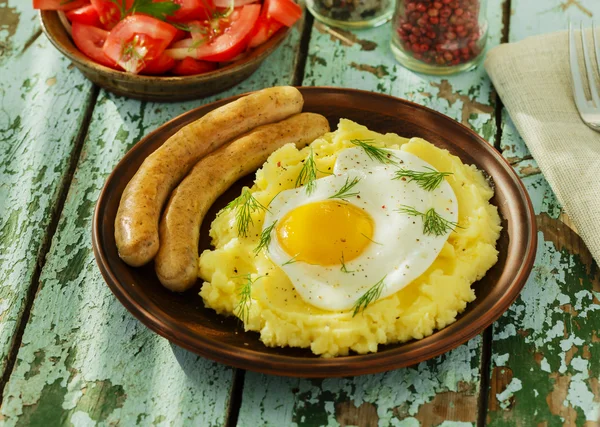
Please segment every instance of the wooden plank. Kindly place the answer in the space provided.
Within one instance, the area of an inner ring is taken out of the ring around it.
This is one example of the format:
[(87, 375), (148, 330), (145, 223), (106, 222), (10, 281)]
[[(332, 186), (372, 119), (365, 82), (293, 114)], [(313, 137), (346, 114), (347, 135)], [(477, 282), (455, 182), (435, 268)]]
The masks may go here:
[[(334, 425), (384, 426), (391, 425), (438, 425), (445, 421), (454, 421), (473, 426), (477, 422), (482, 339), (478, 336), (464, 345), (442, 356), (410, 368), (393, 371), (383, 374), (331, 380), (301, 380), (268, 376), (247, 372), (239, 420), (239, 426), (274, 425), (288, 425), (309, 426)], [(426, 105), (470, 126), (493, 144), (496, 132), (494, 106), (491, 85), (482, 67), (474, 71), (444, 78), (425, 76), (408, 71), (396, 63), (389, 49), (391, 29), (389, 24), (376, 29), (357, 32), (340, 31), (315, 23), (311, 37), (303, 85), (322, 85), (343, 86), (386, 93)], [(502, 33), (502, 0), (489, 1), (490, 45), (499, 44)]]
[(494, 326), (488, 420), (491, 425), (524, 425), (593, 425), (600, 420), (600, 321), (597, 314), (600, 310), (600, 270), (579, 236), (563, 222), (561, 208), (548, 184), (538, 170), (534, 160), (524, 160), (514, 166), (523, 178), (534, 204), (538, 226), (538, 253), (533, 272), (520, 297)]
[(61, 192), (68, 183), (66, 181), (72, 157), (77, 145), (77, 136), (90, 100), (92, 85), (59, 54), (44, 36), (38, 37), (40, 33), (37, 12), (31, 9), (31, 3), (20, 0), (1, 0), (0, 5), (0, 204), (0, 279), (0, 377), (4, 378), (8, 359), (20, 321), (25, 309), (29, 290), (46, 247), (47, 235)]
[[(36, 299), (14, 370), (6, 389), (2, 410), (5, 425), (113, 425), (193, 425), (204, 426), (223, 425), (226, 419), (233, 373), (231, 368), (198, 357), (171, 344), (148, 330), (130, 315), (113, 296), (101, 277), (92, 255), (90, 229), (94, 205), (105, 179), (126, 151), (143, 136), (166, 121), (194, 107), (210, 101), (209, 99), (177, 104), (161, 104), (140, 102), (117, 97), (102, 91), (94, 111), (89, 131), (49, 256), (41, 276), (41, 289)], [(300, 34), (297, 28), (290, 39), (270, 57), (255, 75), (235, 88), (212, 99), (219, 98), (272, 85), (291, 83), (296, 65)]]
[[(538, 252), (533, 272), (520, 297), (494, 326), (492, 351), (488, 422), (494, 426), (561, 426), (596, 426), (600, 424), (600, 319), (597, 314), (600, 309), (600, 271), (581, 239), (569, 225), (569, 221), (512, 123), (505, 112), (502, 139), (503, 154), (509, 159), (525, 182), (535, 208), (538, 227)], [(510, 27), (510, 41), (520, 40), (528, 36), (566, 28), (569, 21), (590, 23), (594, 15), (600, 16), (600, 4), (593, 0), (532, 2), (524, 0), (513, 0)]]
[(438, 425), (445, 421), (454, 421), (474, 425), (477, 419), (477, 405), (481, 338), (477, 337), (458, 348), (442, 356), (409, 368), (396, 370), (381, 374), (339, 379), (309, 380), (271, 376), (247, 372), (238, 426), (320, 426), (331, 425), (371, 427), (378, 426), (421, 425), (425, 426)]

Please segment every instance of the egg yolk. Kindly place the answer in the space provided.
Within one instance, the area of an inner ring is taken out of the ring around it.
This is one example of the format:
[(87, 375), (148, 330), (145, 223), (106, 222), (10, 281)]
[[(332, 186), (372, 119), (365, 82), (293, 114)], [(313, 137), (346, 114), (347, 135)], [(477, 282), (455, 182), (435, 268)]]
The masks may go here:
[(294, 209), (285, 215), (279, 222), (277, 226), (277, 236), (280, 244), (285, 251), (297, 261), (302, 261), (310, 264), (326, 266), (340, 264), (343, 256), (344, 262), (348, 262), (359, 256), (372, 241), (374, 226), (372, 218), (363, 210), (349, 203), (345, 203), (333, 200), (328, 200), (306, 204)]

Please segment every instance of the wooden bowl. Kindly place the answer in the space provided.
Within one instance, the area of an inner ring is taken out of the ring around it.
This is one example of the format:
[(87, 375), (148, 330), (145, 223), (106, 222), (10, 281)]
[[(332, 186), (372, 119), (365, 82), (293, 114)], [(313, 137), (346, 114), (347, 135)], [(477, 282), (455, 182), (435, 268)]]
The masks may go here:
[[(305, 99), (304, 111), (325, 114), (334, 130), (340, 118), (348, 118), (379, 132), (394, 132), (401, 135), (421, 137), (461, 158), (465, 164), (474, 164), (489, 175), (495, 187), (495, 195), (491, 202), (498, 207), (502, 220), (503, 231), (498, 242), (499, 260), (483, 279), (473, 285), (477, 297), (458, 318), (456, 322), (426, 338), (401, 344), (381, 345), (377, 353), (324, 359), (313, 355), (308, 349), (270, 348), (262, 344), (257, 333), (244, 331), (237, 319), (224, 317), (205, 307), (199, 295), (200, 280), (192, 290), (182, 294), (173, 293), (162, 287), (157, 278), (152, 264), (139, 268), (128, 267), (118, 256), (114, 236), (114, 222), (122, 191), (144, 159), (181, 127), (199, 118), (208, 112), (236, 98), (231, 98), (197, 108), (174, 119), (145, 137), (127, 153), (109, 177), (99, 197), (93, 222), (93, 248), (100, 269), (110, 288), (127, 309), (149, 328), (178, 345), (205, 357), (236, 367), (272, 374), (303, 377), (333, 377), (375, 373), (415, 364), (453, 349), (481, 332), (501, 315), (517, 297), (530, 273), (536, 252), (536, 231), (534, 211), (524, 186), (506, 160), (491, 146), (473, 131), (453, 120), (428, 108), (397, 98), (363, 91), (334, 88), (300, 87)], [(250, 184), (254, 177), (249, 176), (239, 182), (216, 202), (202, 224), (200, 251), (210, 247), (208, 231), (217, 211), (240, 193), (241, 186)]]
[(167, 102), (188, 100), (200, 98), (223, 91), (243, 81), (256, 71), (262, 62), (282, 44), (290, 32), (290, 28), (285, 27), (281, 29), (266, 42), (257, 48), (252, 50), (243, 58), (217, 70), (203, 74), (191, 76), (152, 76), (136, 75), (111, 69), (95, 62), (82, 53), (74, 44), (69, 34), (62, 23), (56, 11), (40, 11), (42, 29), (54, 46), (64, 55), (69, 58), (78, 69), (91, 81), (95, 84), (117, 94), (141, 100)]

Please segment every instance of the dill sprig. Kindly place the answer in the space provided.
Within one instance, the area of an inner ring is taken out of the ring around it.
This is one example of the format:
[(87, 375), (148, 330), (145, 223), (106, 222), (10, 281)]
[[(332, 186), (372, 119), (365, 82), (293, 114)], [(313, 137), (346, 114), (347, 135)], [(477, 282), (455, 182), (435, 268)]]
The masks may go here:
[(356, 186), (361, 180), (359, 177), (355, 177), (352, 181), (349, 181), (349, 177), (347, 177), (344, 185), (340, 188), (338, 192), (328, 198), (331, 199), (337, 198), (342, 199), (347, 199), (359, 195), (359, 192), (351, 192), (352, 188)]
[(297, 188), (303, 185), (306, 187), (306, 191), (309, 196), (316, 188), (317, 170), (316, 164), (314, 158), (314, 154), (311, 146), (309, 156), (305, 160), (303, 166), (297, 178), (295, 183), (295, 187)]
[(297, 262), (297, 258), (299, 254), (294, 255), (294, 256), (284, 263), (281, 265), (284, 266), (289, 265), (294, 263)]
[(235, 276), (238, 278), (244, 278), (245, 282), (241, 286), (239, 292), (238, 290), (239, 301), (234, 309), (234, 313), (245, 323), (247, 323), (250, 309), (251, 305), (252, 285), (258, 280), (265, 276), (260, 276), (253, 280), (250, 273), (242, 276)]
[(381, 294), (384, 285), (384, 281), (387, 276), (384, 276), (381, 280), (374, 285), (358, 299), (353, 307), (354, 309), (352, 318), (360, 312), (365, 310), (369, 304), (378, 300)]
[(412, 207), (403, 205), (396, 211), (413, 216), (418, 216), (423, 218), (423, 233), (429, 235), (442, 236), (446, 234), (450, 231), (454, 231), (457, 227), (460, 228), (456, 222), (449, 221), (443, 218), (432, 208), (431, 208), (424, 213), (418, 211)]
[(375, 241), (366, 235), (367, 234), (362, 233), (360, 234), (368, 240), (375, 244), (382, 246), (383, 246), (383, 244)]
[(452, 175), (452, 172), (441, 172), (429, 167), (424, 167), (429, 171), (420, 171), (410, 170), (403, 168), (395, 172), (395, 176), (394, 179), (399, 180), (397, 179), (407, 178), (409, 183), (415, 181), (419, 186), (427, 191), (431, 191), (437, 188), (443, 181), (446, 176)]
[(395, 157), (390, 151), (384, 148), (377, 147), (373, 145), (375, 141), (372, 139), (366, 139), (362, 140), (358, 139), (353, 139), (349, 141), (355, 145), (363, 149), (369, 158), (378, 162), (386, 164), (396, 164)]
[(345, 262), (344, 255), (342, 251), (342, 255), (340, 260), (341, 266), (340, 270), (344, 273), (351, 273), (355, 271), (348, 270), (346, 265)]
[(255, 199), (248, 188), (244, 188), (240, 196), (229, 203), (224, 209), (225, 211), (236, 209), (236, 215), (235, 213), (238, 236), (248, 237), (248, 230), (251, 224), (253, 224), (252, 214), (260, 210), (269, 210)]
[(258, 246), (253, 250), (257, 254), (264, 248), (268, 247), (271, 241), (272, 236), (272, 232), (274, 228), (277, 223), (276, 219), (272, 224), (264, 229), (261, 234)]

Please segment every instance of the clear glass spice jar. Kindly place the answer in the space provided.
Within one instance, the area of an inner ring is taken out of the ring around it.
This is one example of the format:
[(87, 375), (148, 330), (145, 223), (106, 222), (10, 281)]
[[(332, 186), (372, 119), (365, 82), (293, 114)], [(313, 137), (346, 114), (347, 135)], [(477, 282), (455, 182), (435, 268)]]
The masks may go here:
[(419, 72), (438, 75), (445, 75), (468, 70), (476, 66), (485, 49), (487, 38), (486, 0), (397, 0), (392, 29), (392, 50), (398, 61), (407, 68)]
[(306, 4), (308, 9), (316, 19), (328, 25), (346, 29), (375, 27), (383, 24), (390, 20), (393, 14), (394, 8), (394, 0), (307, 0)]

